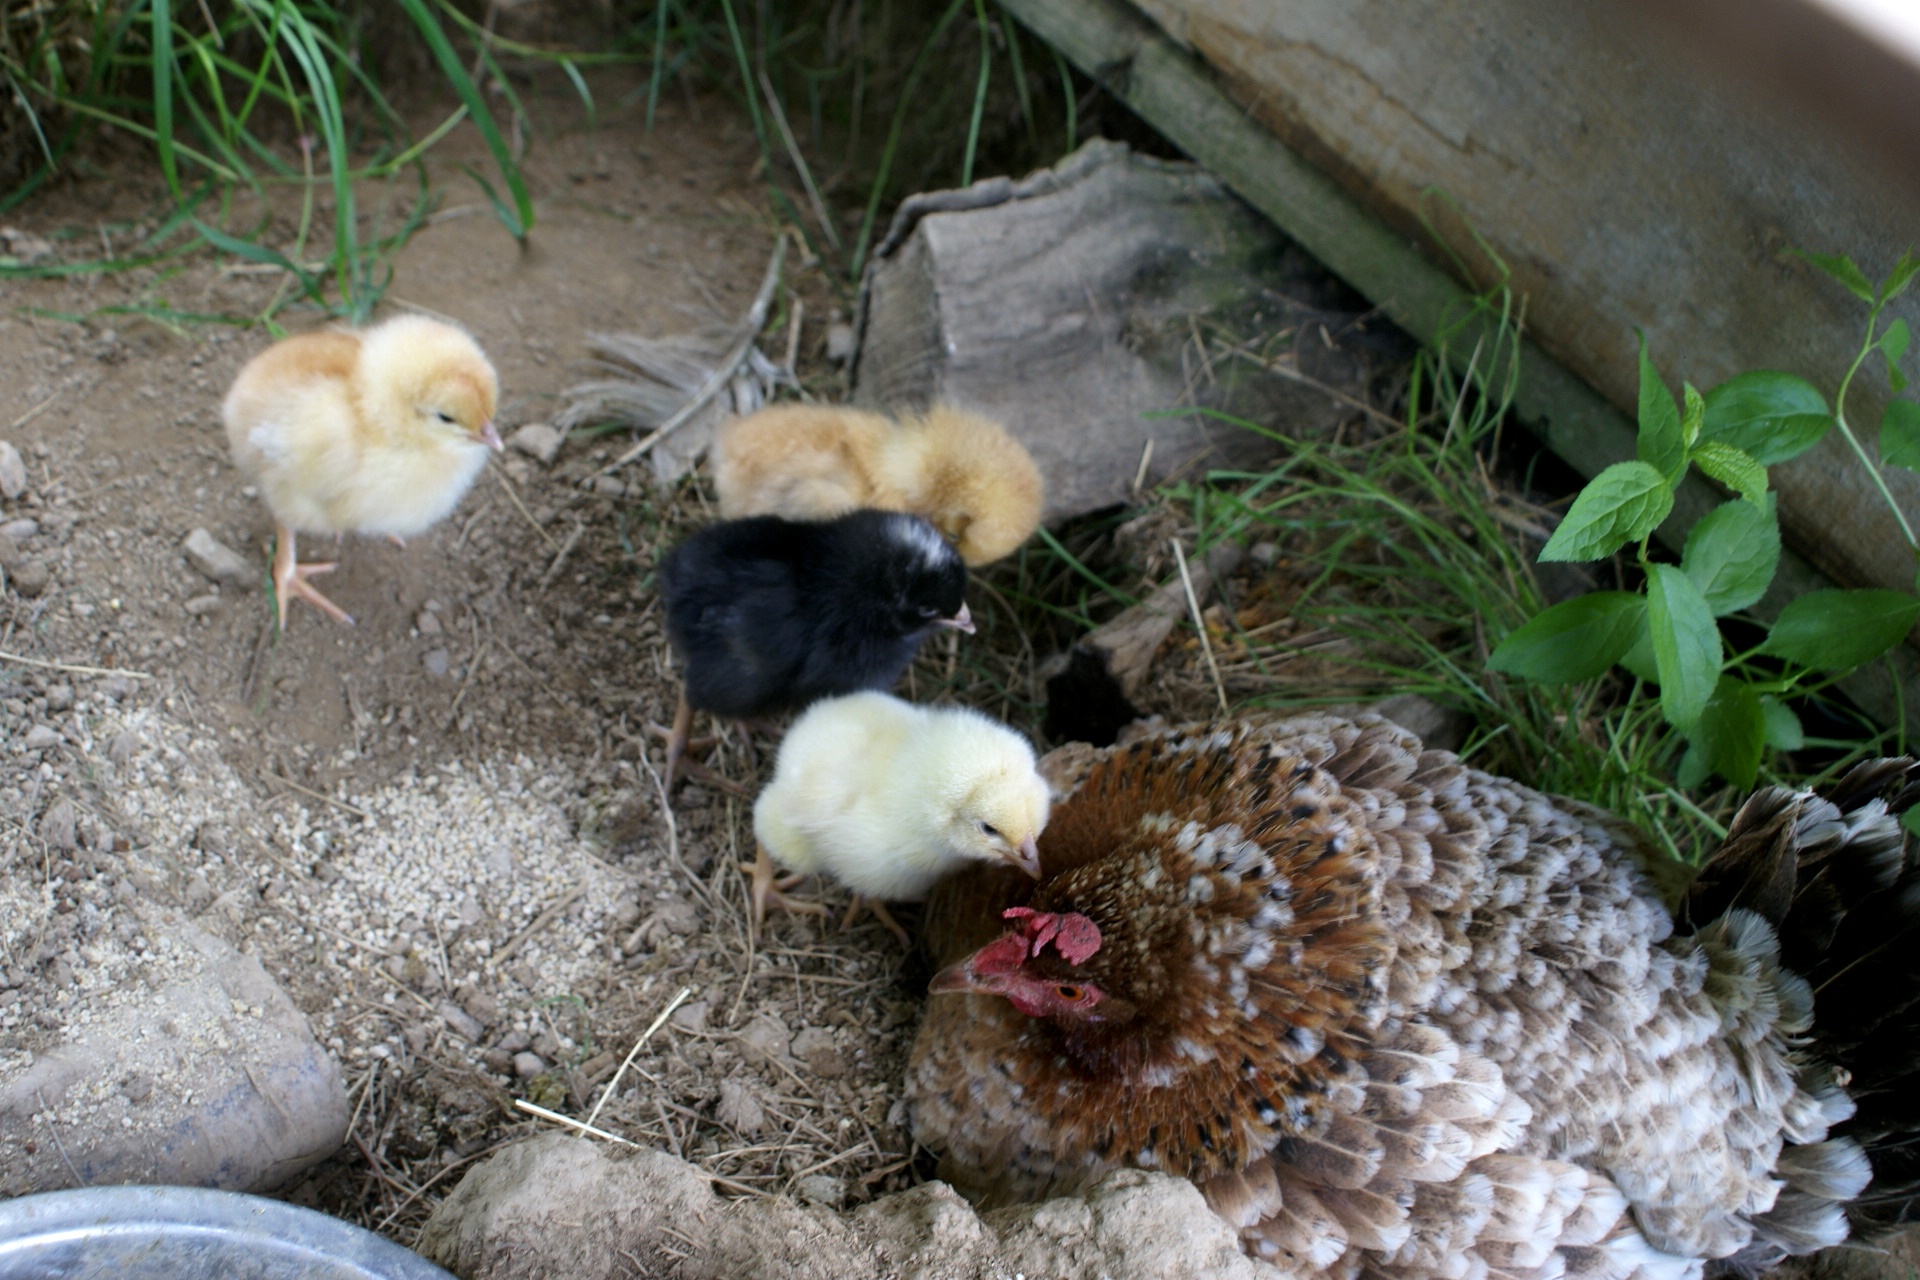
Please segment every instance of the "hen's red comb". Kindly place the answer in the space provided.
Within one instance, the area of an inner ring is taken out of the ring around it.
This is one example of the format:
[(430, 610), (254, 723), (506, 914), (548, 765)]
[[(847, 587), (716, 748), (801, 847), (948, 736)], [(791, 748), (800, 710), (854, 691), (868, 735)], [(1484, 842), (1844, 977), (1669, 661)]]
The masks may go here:
[(972, 967), (974, 973), (980, 975), (997, 975), (1010, 973), (1020, 968), (1029, 955), (1027, 940), (1019, 934), (1007, 934), (980, 949), (973, 958)]
[(1003, 912), (1003, 918), (1018, 921), (1031, 955), (1038, 955), (1050, 941), (1071, 964), (1080, 964), (1099, 950), (1102, 941), (1099, 929), (1089, 917), (1077, 912), (1063, 913), (1040, 912), (1028, 907), (1012, 907)]

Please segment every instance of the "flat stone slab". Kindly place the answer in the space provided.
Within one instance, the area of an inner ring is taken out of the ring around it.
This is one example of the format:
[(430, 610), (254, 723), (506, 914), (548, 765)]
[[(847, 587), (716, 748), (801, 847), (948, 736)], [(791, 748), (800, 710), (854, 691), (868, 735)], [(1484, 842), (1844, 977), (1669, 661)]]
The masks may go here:
[(137, 978), (78, 1002), (68, 1013), (61, 1043), (0, 1077), (0, 1197), (81, 1186), (129, 1183), (192, 1185), (239, 1191), (270, 1190), (338, 1149), (350, 1118), (340, 1068), (313, 1038), (306, 1019), (256, 961), (162, 908), (142, 905), (139, 912), (161, 980), (147, 988)]

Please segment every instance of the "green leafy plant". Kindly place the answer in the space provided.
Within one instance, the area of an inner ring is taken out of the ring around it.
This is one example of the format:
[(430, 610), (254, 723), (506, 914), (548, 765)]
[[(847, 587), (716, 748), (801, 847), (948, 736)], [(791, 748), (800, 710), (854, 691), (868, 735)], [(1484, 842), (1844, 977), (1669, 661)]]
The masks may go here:
[[(1744, 788), (1753, 784), (1767, 749), (1796, 750), (1805, 739), (1788, 700), (1818, 691), (1896, 646), (1920, 617), (1920, 597), (1889, 590), (1824, 590), (1804, 594), (1784, 607), (1759, 644), (1741, 651), (1722, 629), (1722, 620), (1742, 616), (1768, 592), (1779, 563), (1781, 542), (1767, 468), (1793, 460), (1837, 429), (1866, 470), (1918, 556), (1913, 530), (1885, 483), (1880, 464), (1920, 470), (1920, 403), (1895, 397), (1882, 416), (1877, 465), (1846, 415), (1847, 396), (1862, 368), (1878, 355), (1896, 396), (1909, 385), (1899, 365), (1911, 338), (1904, 320), (1883, 323), (1885, 308), (1920, 275), (1920, 257), (1909, 250), (1877, 286), (1849, 258), (1802, 254), (1870, 307), (1862, 340), (1830, 407), (1814, 384), (1789, 373), (1757, 370), (1734, 377), (1704, 395), (1686, 383), (1677, 402), (1640, 340), (1637, 457), (1606, 468), (1584, 487), (1539, 555), (1542, 561), (1600, 561), (1629, 550), (1644, 579), (1640, 591), (1595, 591), (1545, 609), (1503, 638), (1486, 661), (1491, 670), (1550, 685), (1589, 681), (1619, 664), (1634, 680), (1633, 699), (1656, 687), (1660, 716), (1688, 744), (1677, 769), (1683, 789), (1717, 775)], [(1690, 529), (1678, 565), (1654, 559), (1651, 535), (1673, 509), (1676, 489), (1692, 468), (1735, 494)]]

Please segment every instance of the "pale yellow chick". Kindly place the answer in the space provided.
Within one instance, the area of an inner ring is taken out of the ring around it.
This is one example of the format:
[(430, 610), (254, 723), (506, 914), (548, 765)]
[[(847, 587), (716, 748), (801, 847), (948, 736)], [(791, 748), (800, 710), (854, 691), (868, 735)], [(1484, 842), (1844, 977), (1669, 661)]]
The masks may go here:
[(451, 512), (501, 441), (492, 421), (498, 398), (498, 375), (473, 338), (450, 324), (406, 314), (361, 332), (328, 331), (285, 339), (259, 354), (242, 369), (223, 402), (222, 413), (236, 466), (257, 484), (278, 525), (273, 575), (282, 629), (290, 599), (298, 596), (349, 625), (353, 619), (305, 580), (336, 567), (331, 563), (296, 563), (295, 533), (365, 533), (400, 540), (427, 530)]
[[(968, 861), (1011, 864), (1039, 876), (1038, 839), (1048, 820), (1049, 792), (1028, 742), (1013, 730), (970, 708), (918, 706), (876, 691), (819, 701), (795, 722), (782, 742), (773, 779), (756, 801), (753, 824), (759, 848), (754, 871), (754, 922), (757, 929), (768, 900), (791, 907), (777, 892), (806, 874), (827, 874), (867, 900), (877, 916), (905, 941), (905, 935), (880, 903), (921, 900), (936, 882)], [(794, 874), (776, 886), (772, 861)]]
[(944, 404), (898, 420), (853, 408), (782, 404), (733, 421), (720, 428), (714, 447), (714, 471), (723, 519), (768, 514), (794, 519), (827, 519), (861, 507), (908, 512), (925, 517), (946, 535), (969, 565), (986, 564), (1012, 553), (1035, 531), (1042, 511), (1043, 484), (1028, 451), (999, 424)]

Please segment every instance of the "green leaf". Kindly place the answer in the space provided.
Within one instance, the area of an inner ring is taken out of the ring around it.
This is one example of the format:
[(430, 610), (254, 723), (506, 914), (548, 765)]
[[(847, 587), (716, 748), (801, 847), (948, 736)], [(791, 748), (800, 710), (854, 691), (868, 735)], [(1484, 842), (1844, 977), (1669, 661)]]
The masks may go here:
[(1724, 503), (1697, 522), (1688, 533), (1681, 565), (1715, 616), (1724, 616), (1753, 605), (1767, 592), (1779, 562), (1781, 544), (1773, 502), (1770, 496), (1761, 506), (1744, 500)]
[(1765, 720), (1760, 698), (1749, 684), (1733, 676), (1723, 675), (1719, 680), (1689, 741), (1700, 750), (1705, 764), (1715, 773), (1742, 788), (1752, 787), (1756, 776), (1765, 734)]
[(1704, 423), (1705, 406), (1703, 397), (1689, 381), (1683, 384), (1683, 409), (1681, 425), (1681, 432), (1684, 448), (1691, 450), (1700, 437)]
[(1896, 318), (1888, 326), (1876, 343), (1889, 365), (1896, 365), (1903, 357), (1910, 345), (1911, 335), (1905, 320)]
[(1810, 253), (1802, 250), (1797, 253), (1804, 259), (1840, 283), (1861, 300), (1871, 304), (1875, 301), (1873, 286), (1850, 257), (1843, 255), (1830, 255)]
[(1561, 683), (1586, 680), (1602, 674), (1626, 652), (1643, 627), (1644, 601), (1638, 594), (1616, 591), (1596, 591), (1548, 608), (1503, 639), (1487, 660), (1488, 669), (1544, 683)]
[(1699, 786), (1706, 781), (1711, 774), (1711, 768), (1706, 762), (1705, 755), (1695, 746), (1690, 743), (1683, 755), (1676, 772), (1676, 783), (1681, 789), (1690, 790)]
[(1758, 370), (1736, 376), (1706, 394), (1702, 438), (1720, 441), (1745, 451), (1764, 467), (1786, 461), (1806, 451), (1821, 439), (1833, 423), (1824, 396), (1807, 380), (1777, 371)]
[(446, 81), (452, 85), (494, 159), (506, 183), (512, 202), (512, 218), (506, 217), (507, 206), (482, 182), (501, 222), (521, 241), (535, 223), (535, 209), (518, 165), (467, 68), (425, 0), (399, 0), (403, 8), (432, 51)]
[(1712, 440), (1701, 443), (1692, 455), (1692, 462), (1706, 475), (1738, 493), (1749, 502), (1758, 505), (1764, 504), (1768, 480), (1765, 468), (1744, 451), (1720, 441)]
[(1854, 668), (1887, 652), (1905, 636), (1920, 615), (1920, 600), (1905, 593), (1879, 589), (1849, 590), (1812, 591), (1795, 599), (1785, 608), (1771, 630), (1760, 652), (1822, 670), (1840, 670)]
[(1794, 751), (1802, 749), (1805, 743), (1804, 732), (1798, 715), (1772, 695), (1763, 695), (1760, 700), (1764, 726), (1764, 741), (1766, 746), (1775, 750)]
[(1644, 333), (1641, 333), (1639, 349), (1639, 373), (1637, 457), (1665, 477), (1676, 477), (1685, 461), (1685, 445), (1683, 441), (1680, 416), (1673, 399), (1650, 358)]
[(1920, 402), (1908, 400), (1893, 400), (1888, 403), (1883, 414), (1879, 444), (1882, 462), (1920, 472)]
[(1665, 719), (1684, 732), (1692, 732), (1715, 689), (1720, 675), (1722, 651), (1721, 638), (1708, 605), (1689, 577), (1674, 565), (1651, 565), (1648, 577), (1648, 621)]
[(1920, 255), (1916, 255), (1912, 247), (1908, 247), (1902, 254), (1882, 288), (1882, 301), (1887, 303), (1906, 291), (1920, 271)]
[(1642, 460), (1610, 465), (1590, 482), (1577, 497), (1562, 522), (1540, 553), (1541, 561), (1589, 561), (1603, 558), (1628, 543), (1643, 538), (1666, 517), (1673, 504), (1673, 489), (1661, 472)]
[(1643, 619), (1634, 642), (1619, 660), (1619, 665), (1636, 677), (1652, 685), (1658, 685), (1658, 671), (1652, 647), (1650, 630), (1643, 613)]

